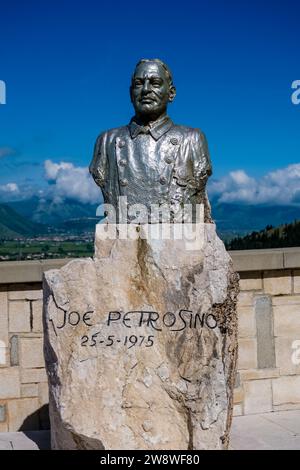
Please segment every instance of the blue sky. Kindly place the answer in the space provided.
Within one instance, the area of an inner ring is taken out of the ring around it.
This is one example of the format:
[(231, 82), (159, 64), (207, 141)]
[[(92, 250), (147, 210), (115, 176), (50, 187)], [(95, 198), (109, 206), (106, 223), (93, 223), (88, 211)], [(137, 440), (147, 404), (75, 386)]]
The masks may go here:
[[(127, 123), (132, 115), (128, 91), (131, 74), (135, 64), (141, 57), (159, 57), (168, 63), (173, 72), (177, 93), (176, 101), (170, 106), (169, 113), (175, 122), (201, 128), (207, 136), (213, 163), (212, 191), (220, 195), (227, 191), (227, 200), (262, 203), (278, 197), (280, 202), (300, 202), (300, 105), (294, 105), (291, 100), (293, 80), (300, 80), (299, 59), (300, 30), (299, 25), (300, 4), (296, 1), (223, 0), (175, 1), (130, 2), (74, 1), (11, 0), (0, 5), (0, 80), (6, 81), (7, 103), (0, 108), (0, 198), (21, 197), (40, 188), (58, 186), (58, 178), (71, 169), (75, 178), (80, 178), (77, 167), (86, 167), (91, 159), (94, 142), (100, 131)], [(45, 163), (48, 159), (54, 165), (64, 161), (74, 166), (52, 166), (45, 177)], [(282, 201), (282, 190), (288, 191), (291, 185), (293, 196)], [(249, 193), (256, 187), (256, 198)], [(265, 195), (275, 184), (276, 190)], [(279, 178), (285, 185), (278, 186)]]

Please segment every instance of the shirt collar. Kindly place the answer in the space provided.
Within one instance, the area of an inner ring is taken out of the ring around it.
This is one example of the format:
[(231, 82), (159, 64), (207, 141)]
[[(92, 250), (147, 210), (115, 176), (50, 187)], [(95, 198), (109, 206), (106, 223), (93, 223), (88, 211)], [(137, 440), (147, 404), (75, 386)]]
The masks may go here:
[[(163, 116), (165, 117), (160, 118), (152, 123), (149, 123), (148, 127), (150, 127), (149, 132), (154, 139), (157, 140), (168, 131), (173, 126), (173, 122), (172, 121), (168, 116)], [(134, 139), (139, 133), (143, 132), (143, 128), (147, 126), (142, 126), (137, 123), (134, 116), (131, 120), (128, 127), (129, 127), (131, 138)]]

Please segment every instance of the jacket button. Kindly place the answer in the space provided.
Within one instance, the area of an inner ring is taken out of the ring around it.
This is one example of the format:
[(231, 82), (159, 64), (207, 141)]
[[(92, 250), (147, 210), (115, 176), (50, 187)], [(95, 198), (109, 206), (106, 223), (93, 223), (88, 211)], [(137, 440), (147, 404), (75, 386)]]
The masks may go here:
[(128, 180), (126, 179), (121, 179), (120, 182), (121, 186), (127, 186), (128, 184)]
[(173, 145), (177, 145), (178, 143), (178, 139), (176, 138), (171, 138), (170, 141)]
[(167, 181), (165, 177), (163, 176), (161, 176), (159, 181), (161, 181), (159, 182), (163, 185), (166, 184)]
[(124, 140), (120, 140), (118, 145), (119, 145), (120, 148), (123, 148), (125, 145), (125, 141)]
[(166, 163), (171, 164), (173, 162), (173, 158), (171, 157), (166, 157), (165, 160)]
[(125, 165), (126, 167), (127, 161), (125, 159), (121, 159), (119, 162), (119, 165), (124, 167)]

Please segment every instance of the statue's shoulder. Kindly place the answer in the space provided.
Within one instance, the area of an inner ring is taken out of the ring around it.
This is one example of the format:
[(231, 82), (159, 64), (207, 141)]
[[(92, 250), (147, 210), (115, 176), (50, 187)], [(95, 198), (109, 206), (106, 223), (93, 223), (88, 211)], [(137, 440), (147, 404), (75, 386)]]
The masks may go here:
[(123, 137), (127, 135), (128, 135), (128, 126), (124, 125), (126, 126), (122, 126), (106, 130), (100, 133), (97, 139), (99, 141), (111, 142), (113, 140), (117, 137)]
[(204, 133), (201, 129), (197, 128), (194, 128), (186, 126), (175, 124), (174, 125), (171, 130), (179, 135), (177, 136), (179, 136), (185, 140), (190, 140), (195, 142), (200, 141), (205, 141), (206, 138)]
[(206, 136), (202, 130), (198, 128), (194, 128), (180, 125), (174, 125), (173, 129), (174, 129), (184, 146), (188, 146), (192, 152), (189, 154), (193, 155), (193, 159), (197, 164), (200, 168), (200, 173), (203, 172), (203, 164), (207, 175), (212, 175), (212, 168)]

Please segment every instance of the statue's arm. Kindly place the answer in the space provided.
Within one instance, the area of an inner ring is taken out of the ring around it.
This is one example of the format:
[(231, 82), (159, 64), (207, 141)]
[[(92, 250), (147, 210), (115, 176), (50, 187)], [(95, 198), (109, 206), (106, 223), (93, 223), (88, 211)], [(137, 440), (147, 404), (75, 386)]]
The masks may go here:
[(205, 186), (208, 178), (212, 173), (212, 168), (209, 150), (207, 140), (205, 134), (201, 130), (195, 129), (193, 139), (193, 149), (194, 177), (197, 183), (202, 186)]
[(194, 181), (197, 189), (201, 191), (202, 195), (202, 201), (204, 205), (204, 219), (205, 223), (213, 223), (213, 220), (211, 216), (211, 208), (206, 189), (207, 180), (212, 173), (212, 168), (210, 156), (208, 146), (207, 140), (205, 134), (197, 128), (194, 132), (193, 147), (193, 159)]
[(104, 133), (100, 134), (96, 141), (94, 148), (93, 158), (89, 167), (89, 170), (95, 181), (98, 186), (103, 187), (106, 179), (107, 171), (107, 158), (106, 145), (107, 135), (104, 131)]

